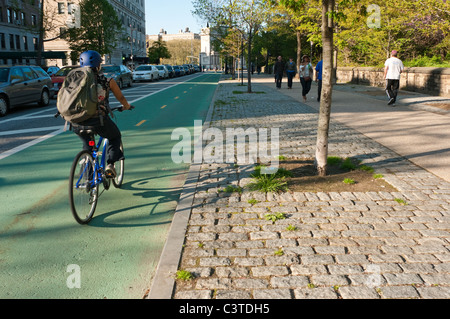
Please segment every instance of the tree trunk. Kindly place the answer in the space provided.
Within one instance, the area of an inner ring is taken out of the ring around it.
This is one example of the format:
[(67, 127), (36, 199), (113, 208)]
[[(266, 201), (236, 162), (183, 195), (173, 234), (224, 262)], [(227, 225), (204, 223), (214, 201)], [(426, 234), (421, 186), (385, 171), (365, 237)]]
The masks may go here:
[(332, 81), (333, 59), (333, 22), (332, 17), (326, 13), (331, 13), (334, 9), (335, 0), (322, 0), (322, 28), (323, 50), (322, 84), (322, 88), (320, 100), (320, 105), (318, 127), (316, 147), (316, 163), (317, 171), (319, 176), (326, 176), (327, 172), (328, 142), (329, 127), (332, 96)]
[[(297, 40), (297, 52), (296, 67), (298, 68), (300, 66), (301, 60), (301, 47), (302, 49), (301, 42), (301, 35), (300, 31), (297, 30), (296, 32)], [(299, 73), (297, 73), (296, 78), (299, 78)]]

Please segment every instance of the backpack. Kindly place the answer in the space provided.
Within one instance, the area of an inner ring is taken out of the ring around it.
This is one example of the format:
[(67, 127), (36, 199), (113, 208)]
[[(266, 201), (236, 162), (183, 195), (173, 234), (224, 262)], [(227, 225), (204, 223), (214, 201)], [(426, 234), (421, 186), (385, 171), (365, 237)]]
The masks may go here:
[(97, 84), (97, 77), (93, 70), (89, 67), (82, 67), (71, 70), (66, 77), (58, 93), (57, 102), (57, 108), (60, 115), (67, 121), (73, 123), (78, 123), (87, 120), (97, 113), (98, 107)]

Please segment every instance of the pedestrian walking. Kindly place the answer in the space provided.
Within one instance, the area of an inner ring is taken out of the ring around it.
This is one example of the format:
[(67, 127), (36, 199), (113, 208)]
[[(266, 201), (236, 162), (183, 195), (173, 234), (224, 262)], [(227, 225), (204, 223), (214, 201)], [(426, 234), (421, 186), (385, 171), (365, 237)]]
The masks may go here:
[(286, 63), (285, 68), (288, 80), (288, 89), (292, 89), (293, 78), (294, 78), (297, 72), (297, 68), (296, 64), (293, 60), (293, 58), (289, 58), (289, 61)]
[(394, 106), (396, 101), (399, 88), (401, 74), (404, 68), (402, 61), (397, 57), (398, 53), (395, 49), (391, 53), (391, 57), (385, 61), (384, 78), (386, 82), (386, 89), (385, 89), (389, 99), (388, 105)]
[(282, 62), (282, 57), (280, 56), (278, 56), (277, 61), (275, 64), (274, 68), (275, 80), (277, 89), (281, 89), (282, 78), (283, 76), (284, 70), (284, 66)]
[(310, 62), (310, 60), (308, 56), (304, 55), (302, 58), (302, 61), (299, 67), (299, 72), (300, 80), (302, 87), (302, 96), (305, 103), (307, 99), (306, 96), (309, 92), (311, 88), (312, 80), (313, 68)]
[(317, 101), (320, 102), (321, 93), (322, 85), (322, 71), (323, 60), (320, 60), (316, 66), (315, 68), (316, 72), (316, 76), (315, 80), (318, 84), (318, 94)]

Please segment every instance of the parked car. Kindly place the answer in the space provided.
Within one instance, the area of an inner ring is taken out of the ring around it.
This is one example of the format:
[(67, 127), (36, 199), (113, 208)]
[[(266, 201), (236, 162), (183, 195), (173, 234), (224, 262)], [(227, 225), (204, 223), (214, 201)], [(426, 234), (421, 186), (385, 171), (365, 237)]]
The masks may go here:
[(176, 77), (182, 76), (181, 75), (180, 67), (176, 65), (177, 66), (173, 66), (174, 74), (175, 78)]
[(137, 67), (133, 73), (133, 80), (136, 81), (149, 81), (158, 80), (159, 78), (159, 70), (153, 65), (141, 65)]
[(184, 76), (186, 73), (186, 72), (183, 66), (179, 65), (181, 66), (178, 66), (180, 71), (180, 76)]
[(184, 74), (186, 75), (190, 74), (190, 70), (189, 70), (188, 66), (184, 65), (180, 66), (184, 69)]
[(171, 78), (175, 77), (175, 73), (174, 68), (170, 65), (166, 64), (165, 66), (167, 69), (169, 73), (169, 78)]
[(55, 96), (56, 97), (68, 73), (72, 70), (76, 68), (77, 68), (81, 67), (76, 65), (74, 66), (66, 66), (57, 71), (54, 75), (51, 76), (52, 85), (51, 88), (52, 93), (53, 91), (53, 96)]
[(156, 65), (157, 70), (158, 68), (159, 74), (160, 79), (165, 79), (169, 78), (169, 72), (165, 66), (163, 65)]
[(200, 66), (198, 65), (194, 65), (194, 71), (196, 72), (200, 72), (201, 70), (200, 71)]
[(129, 88), (130, 87), (132, 86), (133, 78), (133, 74), (130, 69), (123, 65), (102, 65), (101, 69), (104, 74), (107, 78), (113, 78), (117, 83), (120, 89), (122, 89), (126, 84)]
[(41, 68), (45, 71), (51, 76), (57, 72), (57, 71), (61, 69), (57, 66), (46, 66)]
[(40, 67), (36, 66), (28, 66), (0, 66), (0, 116), (5, 116), (8, 112), (10, 110), (20, 105), (38, 102), (38, 106), (47, 106), (51, 97), (52, 92), (50, 90), (52, 83), (50, 76)]

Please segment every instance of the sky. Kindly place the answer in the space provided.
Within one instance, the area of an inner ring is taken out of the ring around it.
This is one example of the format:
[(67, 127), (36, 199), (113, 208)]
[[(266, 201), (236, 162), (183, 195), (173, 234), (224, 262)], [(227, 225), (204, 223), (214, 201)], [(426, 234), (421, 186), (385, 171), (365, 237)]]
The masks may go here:
[(146, 35), (154, 35), (159, 33), (160, 29), (166, 30), (168, 34), (173, 34), (177, 33), (182, 29), (183, 31), (187, 27), (189, 27), (190, 31), (195, 33), (199, 33), (204, 23), (200, 21), (192, 15), (191, 11), (193, 10), (192, 1), (190, 0), (145, 0), (145, 8), (146, 30)]

